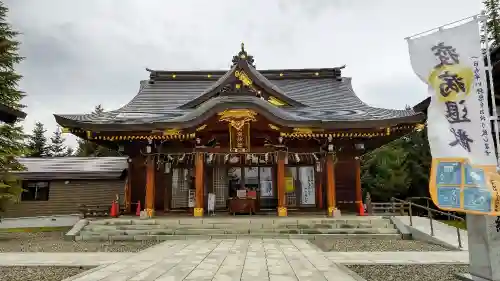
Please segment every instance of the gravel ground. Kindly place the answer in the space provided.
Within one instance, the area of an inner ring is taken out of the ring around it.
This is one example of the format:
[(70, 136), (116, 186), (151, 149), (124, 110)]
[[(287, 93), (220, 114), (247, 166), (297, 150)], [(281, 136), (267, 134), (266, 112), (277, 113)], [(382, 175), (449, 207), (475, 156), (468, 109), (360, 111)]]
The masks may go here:
[(419, 251), (423, 252), (428, 251), (450, 251), (450, 249), (437, 245), (415, 240), (397, 240), (381, 239), (341, 238), (322, 238), (309, 241), (324, 251), (357, 252), (368, 252), (391, 251)]
[(64, 240), (64, 232), (34, 232), (30, 233), (24, 232), (20, 233), (0, 233), (0, 252), (138, 252), (159, 243), (155, 241), (126, 241), (113, 243), (109, 242), (83, 241), (70, 241)]
[(345, 265), (350, 269), (368, 281), (399, 281), (403, 280), (408, 281), (456, 281), (461, 280), (454, 276), (455, 273), (464, 273), (468, 272), (468, 265)]
[(76, 275), (92, 268), (76, 267), (50, 267), (46, 266), (40, 267), (21, 267), (17, 266), (15, 267), (0, 267), (0, 280), (5, 281), (60, 281), (72, 276)]

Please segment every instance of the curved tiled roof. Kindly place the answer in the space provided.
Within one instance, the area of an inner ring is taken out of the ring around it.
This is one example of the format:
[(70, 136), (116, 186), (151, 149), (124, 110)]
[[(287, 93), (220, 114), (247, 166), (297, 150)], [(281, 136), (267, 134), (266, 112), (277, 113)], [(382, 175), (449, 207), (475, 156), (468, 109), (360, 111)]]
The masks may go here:
[[(258, 71), (245, 63), (244, 68), (265, 87), (300, 106), (278, 107), (271, 104), (254, 96), (245, 96), (235, 93), (225, 96), (214, 96), (214, 91), (222, 86), (236, 69), (236, 64), (227, 72), (215, 71), (213, 75), (206, 72), (176, 72), (180, 75), (174, 75), (175, 72), (157, 71), (151, 71), (151, 83), (141, 82), (141, 86), (137, 95), (127, 104), (121, 108), (116, 110), (99, 114), (69, 115), (56, 115), (57, 122), (64, 126), (68, 126), (68, 121), (73, 126), (78, 123), (82, 125), (102, 125), (153, 124), (157, 123), (168, 124), (189, 122), (202, 116), (212, 109), (238, 108), (238, 104), (259, 108), (264, 112), (268, 112), (281, 121), (291, 122), (295, 124), (316, 122), (325, 124), (327, 123), (376, 121), (372, 124), (377, 124), (384, 120), (404, 123), (405, 119), (414, 122), (421, 117), (412, 110), (397, 110), (372, 107), (362, 102), (353, 91), (350, 78), (341, 78), (337, 76), (339, 69), (270, 70)], [(195, 100), (201, 102), (197, 107), (185, 106)]]

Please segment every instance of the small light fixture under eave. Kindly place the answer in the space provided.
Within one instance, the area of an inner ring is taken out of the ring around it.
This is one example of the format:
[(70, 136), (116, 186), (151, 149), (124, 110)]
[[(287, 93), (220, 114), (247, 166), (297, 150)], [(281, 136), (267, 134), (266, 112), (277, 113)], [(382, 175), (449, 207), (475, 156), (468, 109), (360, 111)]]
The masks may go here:
[(210, 74), (208, 74), (207, 77), (210, 78), (213, 76)]
[(329, 144), (328, 146), (328, 150), (329, 152), (333, 152), (334, 148), (333, 144)]
[(365, 148), (363, 143), (356, 143), (355, 146), (356, 150), (364, 150), (364, 148)]
[(176, 74), (172, 74), (172, 78), (176, 79), (174, 78), (176, 78)]
[(279, 76), (282, 77), (285, 75), (282, 73), (280, 73)]
[(319, 76), (319, 73), (317, 72), (314, 73), (315, 76)]
[(124, 146), (123, 145), (119, 145), (118, 148), (118, 152), (124, 152)]
[(166, 163), (165, 164), (165, 174), (169, 174), (171, 169), (171, 164), (172, 163), (168, 162)]
[(151, 153), (152, 149), (150, 145), (147, 145), (146, 148), (146, 153), (149, 153), (147, 154)]

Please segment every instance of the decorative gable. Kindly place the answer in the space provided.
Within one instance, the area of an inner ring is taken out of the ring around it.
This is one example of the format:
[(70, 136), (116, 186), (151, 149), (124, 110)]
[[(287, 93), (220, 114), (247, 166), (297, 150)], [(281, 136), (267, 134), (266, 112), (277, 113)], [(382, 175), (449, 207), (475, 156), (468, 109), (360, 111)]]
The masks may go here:
[(209, 88), (205, 91), (197, 98), (181, 106), (181, 109), (195, 108), (213, 97), (220, 96), (245, 95), (257, 97), (267, 101), (274, 106), (283, 107), (306, 107), (303, 104), (290, 98), (278, 87), (257, 71), (254, 67), (254, 61), (253, 56), (247, 54), (242, 43), (240, 52), (235, 56), (233, 56), (233, 63), (232, 68)]

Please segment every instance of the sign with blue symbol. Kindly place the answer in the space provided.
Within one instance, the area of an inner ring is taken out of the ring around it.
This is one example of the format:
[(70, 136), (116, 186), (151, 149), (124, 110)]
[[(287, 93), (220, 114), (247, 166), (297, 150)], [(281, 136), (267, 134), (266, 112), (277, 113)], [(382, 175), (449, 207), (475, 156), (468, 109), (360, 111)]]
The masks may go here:
[(491, 200), (492, 200), (490, 191), (486, 189), (475, 187), (465, 187), (463, 191), (464, 195), (464, 209), (469, 210), (485, 212), (491, 212)]
[(466, 185), (470, 185), (478, 187), (485, 187), (486, 185), (485, 174), (484, 170), (480, 168), (476, 168), (472, 167), (468, 164), (466, 164), (464, 168), (465, 168), (465, 183)]
[(440, 186), (437, 189), (438, 200), (438, 204), (440, 207), (449, 208), (460, 208), (460, 187), (458, 186), (454, 187), (444, 186), (446, 187)]
[(461, 179), (462, 181), (461, 172), (462, 163), (458, 162), (440, 162), (437, 167), (436, 182), (439, 185), (461, 185)]

